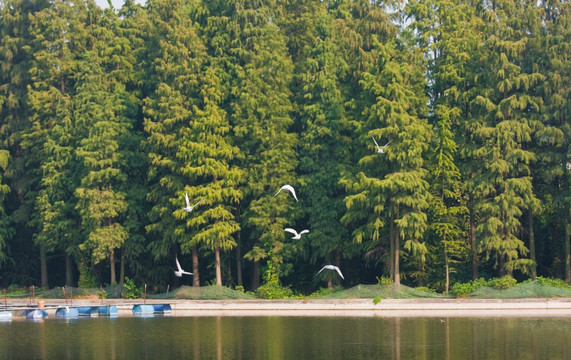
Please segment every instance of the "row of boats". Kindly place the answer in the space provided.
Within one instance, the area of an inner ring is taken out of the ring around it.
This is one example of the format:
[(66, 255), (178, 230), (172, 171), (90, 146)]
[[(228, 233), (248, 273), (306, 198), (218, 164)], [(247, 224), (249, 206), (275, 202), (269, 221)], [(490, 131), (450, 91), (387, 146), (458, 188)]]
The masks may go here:
[[(118, 317), (118, 310), (116, 305), (100, 305), (98, 306), (64, 306), (56, 308), (55, 314), (55, 318), (67, 318), (90, 317)], [(48, 317), (48, 312), (43, 308), (36, 307), (17, 310), (10, 310), (0, 311), (0, 321), (10, 321), (13, 317), (17, 317), (35, 320), (44, 319)], [(172, 306), (168, 304), (138, 304), (132, 306), (132, 314), (135, 316), (141, 316), (168, 315), (172, 312)]]

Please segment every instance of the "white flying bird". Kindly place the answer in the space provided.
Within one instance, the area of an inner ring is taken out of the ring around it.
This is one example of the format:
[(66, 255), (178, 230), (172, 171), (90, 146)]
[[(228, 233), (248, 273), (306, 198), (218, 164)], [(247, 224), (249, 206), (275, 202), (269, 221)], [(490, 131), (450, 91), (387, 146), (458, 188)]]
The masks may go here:
[(317, 275), (322, 271), (325, 269), (332, 270), (338, 271), (337, 272), (342, 279), (344, 279), (344, 278), (340, 270), (337, 266), (331, 265), (326, 265), (315, 275)]
[(179, 270), (174, 271), (175, 275), (178, 277), (182, 277), (183, 274), (189, 275), (193, 275), (194, 274), (186, 271), (183, 271), (177, 257), (175, 257), (176, 261), (177, 269)]
[(300, 233), (297, 233), (297, 231), (291, 228), (285, 228), (284, 230), (293, 234), (295, 235), (291, 238), (294, 239), (300, 239), (302, 234), (307, 233), (309, 233), (309, 230), (306, 229), (301, 231)]
[(373, 137), (373, 140), (377, 148), (377, 153), (384, 153), (384, 149), (390, 144), (390, 141), (381, 148)]
[(184, 210), (190, 213), (194, 208), (195, 207), (201, 203), (203, 199), (199, 200), (195, 205), (191, 206), (190, 203), (187, 192), (186, 194), (185, 192), (186, 207), (182, 208)]
[(286, 185), (288, 184), (284, 185), (283, 185), (274, 196), (277, 196), (280, 192), (282, 190), (287, 190), (291, 192), (294, 198), (298, 201), (294, 188), (290, 185)]

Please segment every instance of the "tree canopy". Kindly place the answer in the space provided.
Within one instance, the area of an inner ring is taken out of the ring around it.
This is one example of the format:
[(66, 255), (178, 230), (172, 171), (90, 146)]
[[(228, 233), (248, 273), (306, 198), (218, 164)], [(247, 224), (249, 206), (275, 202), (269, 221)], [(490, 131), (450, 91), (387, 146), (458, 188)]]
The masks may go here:
[[(124, 281), (127, 276), (158, 291), (188, 282), (257, 288), (262, 280), (279, 282), (303, 293), (325, 285), (350, 286), (388, 276), (397, 284), (420, 285), (447, 292), (453, 282), (508, 275), (523, 279), (540, 275), (571, 280), (571, 117), (570, 86), (571, 5), (564, 1), (495, 0), (426, 0), (374, 2), (363, 0), (319, 1), (315, 0), (259, 1), (148, 0), (143, 6), (127, 0), (120, 9), (101, 9), (91, 0), (2, 0), (0, 10), (0, 285), (94, 285)], [(192, 280), (174, 277), (175, 258), (194, 273)], [(329, 272), (314, 276), (325, 264), (340, 267), (346, 279), (331, 277)], [(295, 188), (297, 200), (288, 192), (275, 193), (286, 183)], [(283, 229), (310, 230), (294, 239)], [(195, 207), (185, 210), (187, 199)]]

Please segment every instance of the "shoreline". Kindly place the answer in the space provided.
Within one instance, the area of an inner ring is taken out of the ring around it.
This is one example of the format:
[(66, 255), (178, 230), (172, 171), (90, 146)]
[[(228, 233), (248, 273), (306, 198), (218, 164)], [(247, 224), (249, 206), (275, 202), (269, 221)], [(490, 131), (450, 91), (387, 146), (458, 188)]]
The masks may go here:
[(0, 311), (7, 307), (12, 311), (21, 308), (37, 308), (38, 301), (42, 301), (49, 318), (53, 318), (57, 308), (68, 306), (72, 307), (83, 306), (116, 305), (118, 310), (118, 316), (123, 317), (133, 316), (131, 307), (142, 304), (170, 304), (172, 309), (168, 316), (178, 317), (217, 316), (304, 316), (327, 317), (476, 317), (510, 316), (515, 317), (537, 317), (556, 316), (571, 317), (571, 298), (534, 298), (512, 299), (383, 299), (376, 304), (370, 299), (327, 299), (283, 300), (246, 299), (226, 300), (150, 299), (107, 299), (102, 301), (95, 299), (36, 299), (11, 299), (0, 303)]

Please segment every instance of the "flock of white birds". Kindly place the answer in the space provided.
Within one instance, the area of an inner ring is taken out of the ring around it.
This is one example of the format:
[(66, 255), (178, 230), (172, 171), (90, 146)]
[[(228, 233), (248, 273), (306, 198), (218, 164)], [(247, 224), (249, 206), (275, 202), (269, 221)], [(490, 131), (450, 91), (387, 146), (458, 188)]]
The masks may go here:
[[(338, 266), (332, 265), (325, 265), (315, 274), (317, 275), (324, 270), (329, 270), (336, 271), (340, 277), (344, 280), (344, 276)], [(186, 206), (182, 208), (184, 210), (189, 213), (191, 213), (195, 207), (199, 205), (203, 200), (203, 199), (200, 200), (193, 205), (191, 205), (189, 200), (188, 193), (185, 193)], [(295, 229), (289, 228), (285, 228), (284, 230), (294, 235), (291, 239), (301, 239), (302, 235), (310, 232), (309, 230), (305, 229), (298, 233)], [(296, 201), (298, 200), (295, 190), (290, 184), (286, 184), (279, 189), (274, 196), (277, 196), (282, 190), (290, 192)], [(182, 277), (182, 275), (193, 275), (193, 273), (185, 271), (182, 269), (177, 257), (175, 257), (177, 269), (174, 272), (177, 277)], [(383, 147), (380, 147), (376, 141), (373, 136), (374, 142), (378, 153), (382, 154), (385, 153), (385, 149), (390, 143), (390, 141), (386, 143)]]

